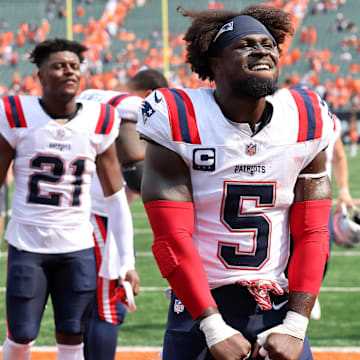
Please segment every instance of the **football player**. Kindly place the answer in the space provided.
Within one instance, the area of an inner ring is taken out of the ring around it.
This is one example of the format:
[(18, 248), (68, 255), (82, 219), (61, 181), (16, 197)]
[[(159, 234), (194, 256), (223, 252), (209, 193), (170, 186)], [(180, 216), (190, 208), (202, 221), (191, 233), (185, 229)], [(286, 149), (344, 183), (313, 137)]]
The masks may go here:
[[(91, 221), (94, 227), (95, 251), (99, 273), (101, 264), (101, 276), (98, 277), (97, 294), (91, 313), (91, 317), (86, 327), (85, 344), (85, 359), (90, 360), (95, 359), (112, 360), (115, 356), (119, 327), (123, 323), (127, 310), (132, 310), (130, 304), (124, 305), (120, 298), (116, 298), (118, 291), (117, 278), (125, 279), (130, 282), (134, 295), (138, 295), (140, 282), (138, 275), (135, 270), (135, 261), (133, 245), (133, 230), (131, 217), (122, 220), (128, 225), (123, 230), (122, 236), (126, 236), (128, 248), (126, 253), (118, 255), (115, 247), (111, 248), (111, 243), (106, 241), (108, 234), (108, 225), (107, 212), (101, 187), (96, 174), (91, 184)], [(155, 89), (168, 86), (166, 78), (159, 72), (155, 70), (144, 70), (139, 72), (127, 83), (128, 93), (107, 90), (87, 89), (80, 94), (79, 99), (96, 101), (100, 103), (109, 104), (115, 107), (121, 119), (120, 134), (116, 141), (118, 155), (127, 189), (129, 203), (133, 197), (139, 194), (143, 167), (143, 161), (145, 153), (145, 142), (139, 139), (139, 135), (136, 131), (136, 123), (143, 99)], [(128, 207), (128, 202), (124, 199), (123, 207)], [(121, 266), (117, 263), (120, 259)]]
[[(280, 46), (293, 32), (291, 15), (278, 8), (255, 5), (240, 12), (221, 10), (193, 11), (179, 8), (182, 14), (191, 18), (192, 23), (183, 37), (187, 43), (187, 60), (201, 79), (215, 80), (215, 89), (175, 89), (155, 90), (145, 101), (137, 128), (143, 138), (148, 140), (141, 193), (154, 235), (153, 253), (162, 274), (169, 282), (173, 290), (164, 340), (163, 355), (164, 360), (197, 359), (239, 360), (248, 358), (285, 359), (313, 359), (306, 333), (311, 310), (320, 287), (325, 262), (328, 255), (328, 221), (332, 197), (331, 184), (325, 168), (325, 151), (332, 133), (333, 123), (326, 104), (313, 91), (278, 89)], [(295, 244), (287, 279), (284, 274), (288, 260), (290, 226)]]
[[(110, 229), (115, 233), (122, 234), (122, 219), (130, 216), (129, 209), (121, 206), (121, 199), (126, 196), (114, 141), (118, 135), (120, 119), (114, 108), (109, 105), (85, 101), (76, 101), (81, 74), (80, 66), (87, 48), (78, 42), (61, 39), (52, 39), (37, 44), (30, 55), (30, 59), (38, 68), (38, 75), (42, 88), (41, 98), (30, 96), (7, 96), (0, 101), (0, 182), (2, 185), (10, 163), (14, 159), (14, 170), (15, 186), (13, 198), (12, 217), (7, 227), (5, 238), (9, 244), (6, 300), (8, 332), (3, 347), (2, 359), (7, 360), (30, 359), (31, 346), (38, 335), (41, 319), (50, 294), (53, 306), (55, 325), (55, 333), (59, 360), (83, 359), (83, 342), (84, 322), (87, 316), (87, 311), (96, 293), (96, 265), (93, 247), (94, 243), (90, 218), (90, 181), (96, 169), (106, 201)], [(115, 240), (120, 254), (125, 246), (125, 238), (121, 236)]]
[[(341, 123), (339, 118), (333, 113), (334, 128), (334, 132), (326, 151), (326, 167), (329, 178), (333, 175), (338, 188), (338, 195), (336, 203), (336, 218), (341, 218), (342, 209), (342, 205), (350, 209), (354, 209), (355, 205), (349, 190), (348, 177), (348, 168), (346, 155), (341, 137)], [(331, 256), (332, 241), (336, 238), (334, 232), (334, 219), (332, 213), (330, 213), (329, 224), (329, 230), (330, 234), (329, 239), (329, 252)], [(321, 306), (318, 298), (317, 298), (311, 313), (311, 319), (318, 320), (321, 318)], [(324, 277), (328, 269), (329, 261), (327, 261), (325, 266)]]

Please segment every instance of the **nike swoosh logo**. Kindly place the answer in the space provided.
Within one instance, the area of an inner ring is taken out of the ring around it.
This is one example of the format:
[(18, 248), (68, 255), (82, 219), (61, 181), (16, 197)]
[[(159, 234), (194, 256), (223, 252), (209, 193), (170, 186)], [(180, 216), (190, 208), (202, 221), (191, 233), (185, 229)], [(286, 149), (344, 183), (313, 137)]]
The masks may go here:
[(282, 308), (288, 301), (289, 300), (286, 300), (278, 304), (273, 303), (272, 306), (274, 310), (278, 310)]
[(158, 98), (157, 93), (155, 90), (154, 98), (156, 103), (160, 103), (162, 101), (162, 97)]

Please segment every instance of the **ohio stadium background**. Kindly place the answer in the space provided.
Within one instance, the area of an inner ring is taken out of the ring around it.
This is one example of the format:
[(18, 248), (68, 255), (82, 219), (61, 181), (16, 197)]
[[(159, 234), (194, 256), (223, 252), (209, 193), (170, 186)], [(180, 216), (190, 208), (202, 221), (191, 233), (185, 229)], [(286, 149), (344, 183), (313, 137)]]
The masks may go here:
[[(176, 10), (177, 6), (199, 9), (210, 8), (241, 9), (251, 4), (261, 3), (282, 8), (292, 13), (296, 30), (295, 36), (287, 41), (282, 49), (280, 85), (286, 87), (300, 84), (315, 89), (327, 102), (342, 123), (342, 134), (345, 145), (350, 144), (350, 133), (360, 133), (360, 43), (359, 0), (276, 0), (270, 1), (242, 0), (15, 0), (0, 0), (0, 97), (17, 94), (41, 95), (41, 89), (36, 76), (35, 66), (28, 61), (28, 52), (39, 42), (49, 38), (62, 37), (81, 41), (89, 48), (83, 68), (81, 89), (92, 88), (122, 90), (127, 80), (142, 69), (151, 68), (161, 71), (168, 77), (171, 87), (208, 87), (212, 84), (201, 81), (184, 61), (186, 55), (183, 34), (190, 20), (182, 17)], [(315, 359), (360, 359), (360, 314), (356, 307), (360, 302), (359, 248), (343, 249), (335, 245), (332, 252), (331, 265), (320, 292), (322, 315), (320, 320), (311, 322), (308, 333), (314, 352)], [(163, 280), (151, 255), (152, 234), (141, 201), (137, 199), (132, 206), (135, 231), (135, 245), (137, 253), (137, 268), (142, 280), (142, 290), (137, 299), (139, 309), (128, 316), (120, 331), (118, 359), (157, 359), (165, 326), (168, 302), (163, 293), (167, 283)], [(52, 315), (50, 305), (45, 314), (33, 359), (55, 359)], [(6, 331), (5, 302), (6, 247), (2, 241), (0, 263), (0, 345), (4, 340)], [(350, 190), (354, 198), (360, 199), (360, 154), (349, 158)], [(11, 209), (11, 192), (8, 203)], [(336, 184), (333, 195), (337, 195)]]

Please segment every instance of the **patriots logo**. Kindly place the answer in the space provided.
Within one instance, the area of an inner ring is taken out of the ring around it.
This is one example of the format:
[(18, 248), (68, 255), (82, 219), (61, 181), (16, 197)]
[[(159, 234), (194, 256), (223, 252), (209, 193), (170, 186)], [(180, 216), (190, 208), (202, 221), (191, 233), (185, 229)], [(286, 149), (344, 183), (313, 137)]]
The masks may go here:
[(151, 106), (149, 102), (145, 101), (144, 101), (142, 106), (141, 109), (143, 119), (144, 125), (150, 116), (151, 117), (155, 112)]
[(218, 38), (219, 36), (225, 32), (232, 31), (233, 31), (233, 21), (230, 22), (225, 24), (224, 24), (215, 37), (213, 41), (214, 43)]

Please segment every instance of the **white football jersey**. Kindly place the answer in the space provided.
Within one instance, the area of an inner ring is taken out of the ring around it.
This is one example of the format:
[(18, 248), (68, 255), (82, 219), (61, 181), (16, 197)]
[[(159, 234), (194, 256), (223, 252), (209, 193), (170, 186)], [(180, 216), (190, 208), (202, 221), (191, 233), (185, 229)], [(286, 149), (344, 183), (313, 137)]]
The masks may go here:
[[(127, 93), (123, 93), (115, 91), (107, 90), (89, 89), (84, 91), (79, 95), (78, 99), (91, 100), (96, 102), (109, 104), (115, 107), (120, 117), (123, 119), (131, 120), (136, 122), (138, 118), (138, 113), (144, 100), (141, 97)], [(91, 185), (91, 212), (103, 216), (107, 216), (107, 212), (104, 200), (104, 197), (101, 185), (97, 175), (95, 173)]]
[(272, 120), (254, 135), (248, 124), (232, 122), (224, 116), (214, 98), (214, 89), (161, 89), (153, 92), (145, 101), (137, 126), (138, 132), (180, 155), (189, 168), (193, 190), (195, 213), (195, 227), (193, 239), (201, 257), (211, 288), (233, 283), (239, 280), (269, 279), (277, 282), (284, 288), (288, 285), (284, 273), (289, 254), (289, 209), (294, 199), (294, 188), (299, 174), (328, 143), (333, 131), (333, 123), (326, 104), (313, 92), (305, 89), (280, 90), (275, 95), (267, 97), (267, 101), (273, 105)]
[(65, 252), (79, 250), (93, 246), (92, 227), (89, 220), (90, 212), (90, 183), (96, 167), (95, 162), (96, 156), (106, 150), (114, 141), (118, 134), (120, 119), (112, 106), (82, 100), (82, 108), (75, 117), (64, 125), (57, 124), (42, 108), (37, 97), (25, 96), (9, 96), (0, 100), (0, 133), (16, 151), (14, 166), (15, 188), (12, 203), (12, 218), (7, 229), (6, 237), (9, 243), (21, 249), (38, 252)]
[(78, 100), (91, 100), (102, 103), (106, 103), (116, 108), (117, 111), (120, 117), (123, 119), (131, 120), (136, 122), (138, 117), (138, 111), (142, 104), (143, 100), (141, 97), (128, 93), (123, 93), (115, 91), (110, 90), (88, 89), (79, 94)]

